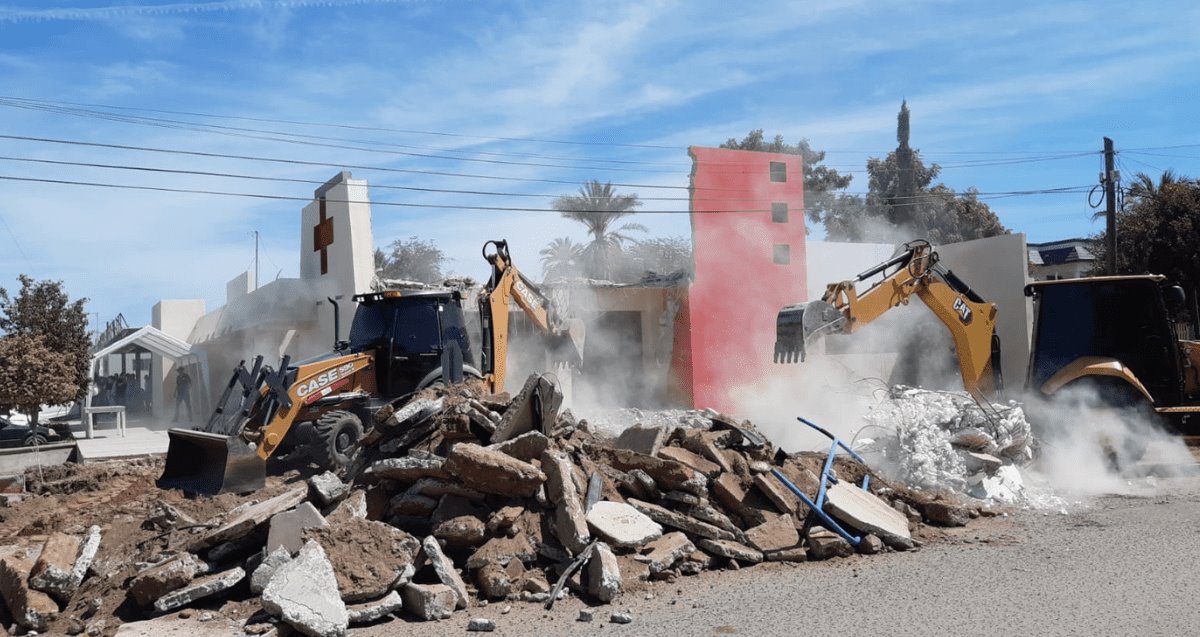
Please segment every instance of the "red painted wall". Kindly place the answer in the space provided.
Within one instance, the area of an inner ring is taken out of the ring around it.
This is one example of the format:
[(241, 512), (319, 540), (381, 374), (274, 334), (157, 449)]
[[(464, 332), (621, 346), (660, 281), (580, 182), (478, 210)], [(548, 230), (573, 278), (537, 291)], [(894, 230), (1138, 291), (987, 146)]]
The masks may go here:
[[(714, 148), (690, 147), (689, 152), (694, 161), (691, 182), (691, 215), (696, 276), (689, 292), (684, 322), (689, 326), (686, 356), (682, 351), (673, 362), (681, 366), (690, 359), (690, 370), (677, 369), (677, 378), (690, 383), (691, 404), (697, 408), (711, 407), (724, 412), (736, 413), (728, 392), (733, 388), (758, 382), (769, 374), (772, 363), (776, 314), (781, 307), (807, 297), (806, 283), (805, 226), (803, 207), (803, 174), (800, 156)], [(786, 205), (786, 220), (774, 218), (773, 206)], [(776, 263), (776, 251), (786, 252), (787, 263)], [(772, 181), (772, 163), (776, 163), (776, 180), (782, 175), (785, 181)]]

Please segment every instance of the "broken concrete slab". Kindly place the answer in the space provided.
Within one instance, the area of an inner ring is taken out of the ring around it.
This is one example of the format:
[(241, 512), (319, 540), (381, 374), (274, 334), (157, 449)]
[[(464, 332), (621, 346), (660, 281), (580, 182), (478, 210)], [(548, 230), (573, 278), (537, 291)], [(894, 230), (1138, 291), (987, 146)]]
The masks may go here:
[(698, 548), (712, 555), (751, 564), (756, 564), (763, 561), (763, 553), (755, 549), (730, 540), (712, 540), (705, 538), (699, 538), (694, 542)]
[(292, 560), (291, 552), (287, 548), (280, 546), (266, 556), (252, 572), (250, 580), (250, 589), (253, 594), (261, 594), (278, 568)]
[(0, 595), (3, 599), (13, 620), (22, 627), (30, 630), (45, 631), (48, 622), (58, 615), (58, 606), (48, 594), (29, 588), (28, 579), (34, 563), (26, 554), (12, 554), (0, 559)]
[(29, 585), (34, 589), (49, 594), (61, 603), (69, 600), (75, 589), (71, 575), (81, 543), (80, 537), (58, 532), (51, 534), (46, 540), (40, 553), (32, 568), (29, 579)]
[(456, 477), (467, 487), (485, 493), (518, 497), (532, 497), (546, 479), (545, 474), (533, 465), (516, 459), (501, 452), (490, 450), (472, 443), (458, 443), (451, 450), (443, 466), (449, 474)]
[(327, 522), (332, 523), (342, 520), (355, 518), (362, 519), (366, 519), (368, 515), (367, 499), (365, 491), (356, 489), (349, 493), (347, 497), (339, 503), (333, 509), (326, 517)]
[(622, 548), (639, 547), (662, 536), (663, 530), (659, 524), (629, 504), (605, 501), (600, 501), (595, 504), (585, 517), (590, 528), (599, 536), (614, 546)]
[(403, 601), (398, 591), (390, 591), (384, 598), (346, 607), (350, 626), (374, 622), (390, 615), (398, 614), (403, 609)]
[(678, 490), (706, 497), (708, 488), (708, 479), (702, 474), (680, 462), (621, 449), (615, 449), (594, 445), (587, 446), (588, 453), (601, 463), (607, 463), (619, 470), (629, 472), (639, 469), (653, 479), (660, 490)]
[(268, 536), (265, 550), (269, 553), (282, 546), (293, 554), (301, 550), (304, 544), (303, 539), (305, 530), (325, 527), (329, 524), (311, 502), (303, 502), (294, 509), (276, 514), (270, 520)]
[(454, 563), (443, 552), (436, 538), (431, 536), (425, 538), (422, 542), (422, 554), (431, 565), (440, 581), (454, 592), (456, 599), (456, 608), (464, 609), (469, 605), (470, 595), (465, 583), (456, 569)]
[(441, 457), (421, 457), (405, 456), (403, 457), (387, 458), (375, 461), (363, 471), (362, 476), (366, 480), (388, 479), (406, 483), (414, 482), (422, 478), (430, 478), (445, 479), (449, 474), (443, 469), (444, 461)]
[(798, 497), (784, 486), (779, 480), (769, 473), (757, 473), (753, 478), (754, 485), (781, 513), (796, 513), (801, 503)]
[(236, 514), (219, 527), (193, 541), (189, 548), (193, 553), (225, 542), (238, 539), (247, 535), (259, 526), (265, 523), (275, 515), (293, 508), (303, 502), (307, 496), (307, 485), (291, 489), (274, 497), (247, 507)]
[(538, 459), (551, 445), (549, 438), (540, 432), (530, 431), (509, 440), (491, 445), (487, 448), (501, 452), (523, 461), (528, 462)]
[(327, 507), (339, 501), (350, 493), (350, 486), (346, 484), (331, 471), (326, 472), (310, 477), (308, 481), (310, 496), (322, 507)]
[(312, 637), (344, 637), (349, 623), (349, 616), (338, 590), (338, 585), (331, 565), (324, 550), (318, 542), (308, 540), (295, 559), (279, 567), (271, 578), (261, 598), (263, 608), (301, 632)]
[(735, 540), (743, 543), (747, 542), (744, 532), (723, 512), (715, 507), (706, 500), (696, 505), (688, 507), (681, 512), (703, 522), (709, 523), (733, 534)]
[(129, 583), (127, 589), (128, 596), (139, 606), (148, 606), (158, 599), (191, 583), (203, 564), (190, 553), (182, 553), (167, 561), (144, 571), (135, 576)]
[(427, 585), (410, 583), (403, 587), (401, 592), (404, 608), (418, 618), (426, 621), (446, 619), (451, 616), (456, 606), (456, 595), (449, 587), (442, 584), (433, 584)]
[(183, 607), (201, 599), (229, 590), (238, 584), (245, 576), (245, 571), (240, 567), (235, 567), (229, 570), (195, 580), (185, 587), (178, 589), (159, 598), (154, 603), (154, 609), (160, 613)]
[(420, 517), (431, 516), (440, 503), (438, 499), (415, 493), (404, 492), (392, 498), (389, 503), (389, 513), (393, 515), (412, 516)]
[(546, 477), (546, 489), (549, 500), (556, 505), (554, 516), (554, 525), (555, 533), (564, 546), (575, 556), (585, 549), (591, 539), (587, 521), (578, 488), (575, 482), (573, 464), (567, 454), (554, 450), (548, 450), (541, 456), (541, 464)]
[[(539, 429), (544, 433), (554, 424), (564, 398), (563, 393), (551, 376), (533, 374), (528, 377), (520, 393), (515, 396), (496, 425), (496, 429), (491, 438), (493, 444), (506, 441), (532, 430)], [(534, 402), (533, 397), (535, 393), (541, 398)], [(541, 406), (540, 411), (535, 412), (535, 406)]]
[(434, 478), (421, 478), (403, 493), (408, 494), (416, 494), (440, 500), (443, 496), (452, 495), (472, 500), (481, 501), (486, 497), (483, 492), (451, 481)]
[(665, 571), (696, 550), (696, 546), (688, 538), (684, 533), (676, 531), (668, 533), (646, 545), (643, 549), (643, 554), (636, 559), (647, 564), (649, 571), (651, 575)]
[(684, 531), (692, 535), (713, 539), (734, 540), (734, 534), (710, 524), (660, 506), (631, 498), (627, 502), (636, 509), (650, 518), (657, 523)]
[(71, 589), (72, 594), (79, 588), (88, 573), (99, 550), (102, 538), (102, 529), (97, 525), (92, 525), (85, 532), (71, 574)]
[(401, 583), (410, 579), (415, 571), (415, 562), (420, 550), (420, 541), (404, 531), (384, 522), (357, 519), (326, 528), (309, 530), (307, 537), (320, 543), (332, 565), (337, 586), (343, 601), (351, 603), (380, 598)]
[(943, 526), (954, 527), (966, 526), (970, 519), (969, 510), (965, 507), (947, 502), (931, 502), (924, 505), (923, 510), (924, 516), (929, 522)]
[(514, 525), (525, 511), (524, 507), (514, 506), (505, 506), (491, 513), (488, 518), (486, 525), (487, 532), (493, 535), (505, 535)]
[(510, 560), (517, 559), (523, 562), (533, 562), (537, 557), (537, 550), (530, 538), (523, 530), (510, 537), (500, 537), (489, 540), (467, 558), (466, 567), (471, 570), (480, 568), (493, 561), (506, 566)]
[(876, 496), (862, 489), (843, 482), (838, 482), (829, 486), (826, 493), (826, 507), (830, 514), (845, 524), (861, 532), (876, 535), (888, 545), (901, 550), (910, 549), (913, 545), (907, 518), (901, 513)]
[(806, 540), (808, 548), (808, 558), (816, 560), (821, 560), (833, 557), (848, 557), (854, 553), (854, 548), (849, 542), (836, 533), (821, 526), (812, 526), (809, 531)]
[(652, 426), (647, 427), (639, 423), (631, 427), (626, 428), (618, 437), (613, 444), (614, 448), (632, 451), (651, 456), (657, 456), (664, 442), (665, 433), (662, 427)]
[(442, 409), (445, 400), (442, 396), (436, 399), (426, 399), (420, 398), (411, 400), (399, 409), (392, 412), (389, 416), (378, 423), (383, 429), (393, 429), (408, 424), (416, 424), (430, 417)]
[(802, 562), (807, 561), (807, 550), (802, 547), (797, 547), (774, 551), (764, 552), (764, 561), (771, 562)]
[(779, 551), (794, 547), (799, 543), (800, 537), (793, 518), (787, 514), (781, 514), (770, 518), (767, 522), (749, 529), (745, 533), (751, 545), (755, 548), (764, 552)]
[(597, 542), (588, 564), (588, 593), (598, 600), (605, 603), (611, 602), (620, 592), (622, 581), (619, 565), (616, 556), (605, 542)]
[(978, 452), (963, 452), (960, 454), (963, 459), (966, 467), (969, 472), (982, 471), (991, 474), (1000, 469), (1004, 464), (1003, 460), (992, 455)]
[(716, 478), (722, 471), (721, 466), (693, 452), (681, 447), (663, 447), (657, 452), (658, 457), (675, 461), (686, 465), (710, 478)]

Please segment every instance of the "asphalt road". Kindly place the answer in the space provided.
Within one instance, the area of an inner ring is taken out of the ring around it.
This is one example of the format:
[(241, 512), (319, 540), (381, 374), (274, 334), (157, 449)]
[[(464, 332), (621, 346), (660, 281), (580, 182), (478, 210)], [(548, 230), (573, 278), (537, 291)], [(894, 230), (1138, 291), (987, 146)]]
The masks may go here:
[[(1020, 512), (1008, 518), (979, 521), (917, 551), (794, 565), (769, 564), (738, 571), (720, 571), (652, 586), (647, 590), (626, 594), (612, 605), (593, 607), (596, 623), (576, 622), (579, 610), (590, 608), (578, 599), (563, 600), (549, 613), (535, 604), (513, 603), (509, 614), (502, 614), (504, 603), (457, 613), (452, 619), (432, 625), (397, 620), (351, 631), (353, 637), (417, 634), (464, 634), (469, 617), (489, 617), (497, 622), (496, 635), (871, 635), (1192, 635), (1200, 631), (1200, 477), (1137, 481), (1132, 495), (1095, 497), (1086, 509), (1067, 513)], [(611, 612), (628, 609), (634, 621), (626, 626), (606, 623)]]

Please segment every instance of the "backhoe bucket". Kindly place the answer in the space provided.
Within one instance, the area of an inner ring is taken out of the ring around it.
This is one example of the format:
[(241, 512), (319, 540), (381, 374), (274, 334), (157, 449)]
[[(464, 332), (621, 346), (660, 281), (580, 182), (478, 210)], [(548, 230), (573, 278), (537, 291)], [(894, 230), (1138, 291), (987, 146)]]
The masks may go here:
[(791, 363), (805, 361), (808, 344), (823, 335), (841, 331), (846, 320), (842, 312), (828, 302), (821, 300), (816, 300), (808, 303), (785, 306), (777, 315), (777, 337), (775, 345), (774, 359), (775, 363)]
[(563, 321), (565, 328), (548, 336), (551, 359), (557, 365), (578, 367), (582, 366), (586, 330), (582, 320), (578, 319), (568, 319)]
[(221, 493), (245, 493), (259, 490), (265, 486), (266, 464), (240, 436), (230, 436), (180, 428), (173, 428), (168, 431), (169, 447), (164, 471), (156, 485), (163, 489), (178, 488), (189, 494), (214, 495)]

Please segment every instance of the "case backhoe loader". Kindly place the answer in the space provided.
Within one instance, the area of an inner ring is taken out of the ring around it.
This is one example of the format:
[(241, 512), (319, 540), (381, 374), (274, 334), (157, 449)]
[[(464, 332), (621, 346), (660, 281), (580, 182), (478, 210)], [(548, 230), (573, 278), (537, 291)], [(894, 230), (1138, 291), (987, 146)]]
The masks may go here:
[(582, 321), (561, 318), (550, 301), (513, 266), (505, 240), (486, 242), (483, 256), (492, 266), (492, 273), (479, 299), (482, 340), (480, 366), (475, 368), (460, 294), (456, 291), (385, 291), (354, 296), (358, 305), (347, 341), (337, 341), (332, 352), (294, 364), (285, 355), (277, 369), (264, 364), (260, 355), (248, 369), (240, 362), (207, 424), (199, 430), (169, 429), (170, 444), (165, 468), (157, 486), (201, 494), (254, 491), (264, 486), (267, 460), (278, 454), (301, 450), (322, 467), (336, 470), (349, 464), (357, 452), (357, 443), (375, 422), (374, 414), (382, 407), (439, 382), (453, 383), (470, 376), (482, 380), (492, 392), (504, 389), (508, 341), (508, 311), (514, 299), (546, 336), (552, 360), (557, 364), (581, 365), (584, 333)]

